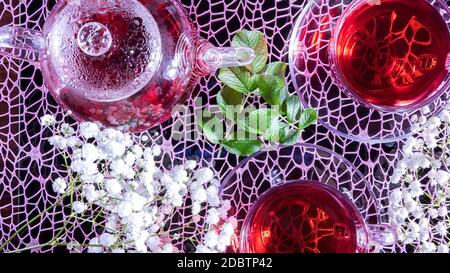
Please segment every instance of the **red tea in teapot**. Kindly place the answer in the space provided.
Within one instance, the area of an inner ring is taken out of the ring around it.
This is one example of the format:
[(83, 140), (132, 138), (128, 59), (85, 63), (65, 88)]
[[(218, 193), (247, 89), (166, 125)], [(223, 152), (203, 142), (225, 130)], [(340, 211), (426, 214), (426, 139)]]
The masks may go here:
[(364, 226), (363, 220), (357, 209), (348, 204), (345, 196), (325, 184), (316, 182), (303, 182), (299, 183), (290, 183), (273, 188), (262, 197), (251, 211), (244, 226), (241, 239), (249, 246), (245, 251), (256, 253), (346, 253), (362, 252), (357, 243), (357, 225)]
[[(179, 22), (175, 20), (166, 4), (157, 2), (149, 12), (148, 7), (134, 1), (130, 2), (124, 1), (105, 10), (97, 10), (97, 6), (65, 6), (57, 20), (63, 21), (55, 23), (49, 34), (49, 38), (54, 42), (49, 45), (49, 56), (57, 56), (48, 60), (49, 71), (53, 74), (61, 75), (64, 85), (58, 92), (57, 101), (71, 109), (76, 117), (81, 120), (100, 121), (103, 125), (125, 131), (141, 131), (160, 123), (170, 117), (171, 109), (187, 92), (185, 87), (188, 75), (192, 72), (187, 67), (183, 67), (180, 63), (189, 66), (193, 49), (188, 48), (183, 52), (176, 51), (178, 46), (183, 40)], [(67, 39), (66, 45), (61, 51), (60, 37), (73, 32), (77, 39)], [(48, 85), (57, 85), (51, 81), (53, 75), (46, 75)], [(71, 14), (77, 14), (77, 21), (67, 21)], [(154, 2), (144, 1), (149, 7)], [(192, 42), (187, 39), (187, 45)], [(181, 57), (186, 56), (186, 61)]]
[(177, 105), (184, 103), (192, 88), (192, 84), (200, 77), (209, 75), (223, 67), (232, 67), (250, 65), (255, 58), (255, 51), (249, 47), (216, 47), (198, 36), (178, 1), (144, 0), (97, 1), (85, 0), (72, 0), (68, 1), (57, 1), (46, 21), (42, 32), (21, 27), (4, 26), (0, 28), (0, 48), (19, 50), (0, 51), (0, 55), (5, 55), (31, 62), (41, 70), (45, 85), (58, 104), (70, 111), (77, 121), (93, 121), (105, 126), (128, 132), (142, 132), (158, 125), (170, 118)]
[(439, 91), (439, 87), (448, 74), (446, 67), (447, 57), (450, 51), (450, 39), (448, 27), (438, 10), (425, 0), (381, 0), (377, 5), (375, 1), (359, 1), (360, 4), (346, 11), (346, 15), (342, 18), (335, 41), (336, 50), (336, 58), (340, 76), (347, 87), (365, 102), (382, 107), (388, 107), (397, 110), (421, 107), (425, 103)]

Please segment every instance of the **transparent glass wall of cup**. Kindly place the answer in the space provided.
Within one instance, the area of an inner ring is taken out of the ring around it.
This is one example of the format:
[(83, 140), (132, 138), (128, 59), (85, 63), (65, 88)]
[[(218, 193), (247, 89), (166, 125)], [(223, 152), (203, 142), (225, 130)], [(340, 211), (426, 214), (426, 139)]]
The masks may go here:
[(443, 0), (354, 0), (345, 10), (339, 19), (332, 33), (330, 48), (330, 63), (335, 81), (347, 95), (364, 105), (368, 107), (387, 112), (411, 112), (429, 104), (450, 88), (450, 31), (449, 27), (450, 15), (449, 5)]
[(187, 17), (177, 2), (172, 0), (65, 0), (57, 2), (48, 17), (42, 31), (6, 26), (0, 28), (0, 54), (31, 62), (41, 69), (45, 84), (57, 102), (72, 113), (78, 121), (92, 121), (124, 131), (139, 132), (155, 126), (169, 119), (175, 105), (183, 102), (190, 92), (189, 86), (198, 78), (212, 73), (221, 67), (249, 65), (254, 57), (254, 50), (242, 47), (238, 48), (215, 47), (198, 37)]
[(244, 253), (362, 253), (369, 252), (372, 246), (391, 246), (398, 240), (395, 230), (387, 225), (378, 225), (366, 224), (359, 211), (346, 195), (324, 183), (309, 181), (297, 181), (275, 186), (263, 194), (252, 207), (245, 220), (241, 230), (239, 251)]

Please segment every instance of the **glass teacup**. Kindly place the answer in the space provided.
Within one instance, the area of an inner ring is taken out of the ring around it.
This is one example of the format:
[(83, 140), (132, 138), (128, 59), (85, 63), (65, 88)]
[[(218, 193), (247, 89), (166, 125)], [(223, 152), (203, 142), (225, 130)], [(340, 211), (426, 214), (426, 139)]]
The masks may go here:
[(360, 212), (345, 194), (323, 183), (310, 181), (300, 181), (283, 184), (273, 187), (261, 196), (248, 213), (241, 230), (239, 251), (245, 253), (360, 253), (369, 252), (373, 246), (384, 246), (393, 245), (397, 240), (396, 230), (386, 225), (372, 225), (366, 224)]
[(350, 96), (367, 105), (387, 111), (394, 111), (398, 112), (415, 110), (428, 104), (441, 94), (449, 85), (448, 57), (450, 50), (450, 37), (447, 23), (449, 15), (448, 7), (444, 1), (411, 0), (381, 0), (377, 1), (355, 0), (344, 12), (335, 28), (330, 49), (330, 61), (334, 69), (336, 81), (348, 91)]
[(450, 17), (450, 12), (447, 4), (442, 0), (354, 0), (346, 9), (339, 19), (333, 31), (330, 47), (330, 62), (335, 80), (348, 95), (363, 104), (379, 110), (391, 112), (409, 112), (424, 107), (436, 99), (441, 94), (450, 87), (450, 34), (447, 22)]

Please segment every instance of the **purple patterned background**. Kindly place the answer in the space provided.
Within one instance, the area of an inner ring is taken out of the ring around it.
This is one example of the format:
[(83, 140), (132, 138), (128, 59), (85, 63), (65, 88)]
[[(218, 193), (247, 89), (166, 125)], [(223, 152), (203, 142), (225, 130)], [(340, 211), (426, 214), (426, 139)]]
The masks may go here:
[[(52, 133), (40, 127), (39, 117), (47, 113), (62, 115), (62, 110), (51, 97), (43, 84), (40, 71), (28, 63), (0, 57), (0, 242), (4, 241), (20, 226), (42, 211), (44, 207), (56, 199), (51, 189), (51, 180), (65, 174), (58, 161), (58, 154), (44, 140)], [(181, 0), (187, 11), (194, 21), (200, 35), (216, 45), (227, 45), (235, 33), (242, 28), (257, 29), (265, 33), (269, 41), (272, 61), (280, 60), (287, 61), (288, 45), (291, 28), (307, 0)], [(306, 142), (329, 148), (347, 158), (363, 173), (371, 184), (381, 206), (382, 218), (386, 222), (387, 195), (390, 187), (386, 181), (396, 161), (399, 143), (376, 145), (366, 145), (341, 138), (321, 126), (307, 129), (302, 139)], [(239, 159), (231, 155), (217, 153), (217, 147), (210, 146), (201, 135), (194, 141), (175, 142), (171, 138), (172, 121), (169, 121), (147, 133), (152, 141), (161, 144), (165, 153), (163, 160), (167, 162), (184, 160), (188, 158), (198, 158), (203, 164), (213, 167), (222, 178), (238, 164)], [(0, 23), (38, 29), (42, 27), (46, 17), (56, 0), (0, 0)], [(7, 249), (12, 250), (46, 242), (62, 227), (65, 213), (61, 208), (55, 208), (10, 244)], [(197, 96), (201, 96), (212, 101), (221, 87), (215, 76), (202, 78), (195, 87), (193, 94), (187, 103), (193, 107), (193, 99)], [(76, 238), (81, 242), (91, 236), (86, 230), (93, 232), (88, 228), (77, 227), (76, 231), (67, 232), (67, 241)], [(198, 129), (193, 126), (186, 126), (186, 134)], [(56, 251), (48, 247), (34, 250), (41, 252)], [(397, 246), (396, 251), (404, 251), (404, 246)], [(290, 92), (295, 92), (292, 86)]]

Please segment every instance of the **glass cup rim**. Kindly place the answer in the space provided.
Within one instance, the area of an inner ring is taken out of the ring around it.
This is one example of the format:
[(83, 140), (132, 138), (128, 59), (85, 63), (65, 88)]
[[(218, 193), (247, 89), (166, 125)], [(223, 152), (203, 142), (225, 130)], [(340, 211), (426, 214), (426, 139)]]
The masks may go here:
[[(450, 70), (447, 70), (447, 76), (436, 89), (437, 92), (416, 105), (404, 107), (384, 106), (375, 104), (368, 102), (362, 98), (355, 92), (350, 89), (341, 75), (342, 73), (338, 64), (337, 55), (337, 43), (336, 43), (346, 19), (355, 10), (364, 4), (368, 4), (368, 0), (353, 0), (342, 12), (331, 33), (329, 48), (329, 62), (331, 69), (330, 69), (333, 80), (338, 85), (342, 92), (359, 103), (371, 109), (375, 109), (379, 111), (393, 113), (398, 113), (413, 112), (430, 104), (442, 95), (446, 90), (450, 88)], [(436, 11), (438, 6), (443, 9), (450, 17), (450, 9), (443, 0), (419, 0), (424, 1), (431, 5)], [(450, 35), (450, 23), (446, 23), (449, 35)], [(379, 0), (382, 1), (388, 1), (392, 2), (397, 0)], [(447, 56), (450, 56), (450, 52), (449, 51)]]
[[(225, 188), (225, 184), (231, 179), (234, 173), (248, 163), (249, 161), (258, 156), (265, 153), (285, 148), (290, 148), (301, 147), (305, 148), (312, 149), (323, 152), (328, 153), (342, 161), (342, 162), (352, 168), (356, 175), (358, 175), (366, 186), (371, 190), (371, 186), (365, 177), (363, 173), (356, 168), (356, 166), (347, 159), (341, 155), (327, 148), (318, 145), (307, 143), (298, 143), (291, 146), (279, 145), (275, 145), (264, 150), (262, 150), (248, 157), (243, 160), (226, 175), (223, 180), (226, 183), (221, 183), (219, 192), (221, 196)], [(370, 191), (371, 198), (378, 203), (378, 201), (373, 191)], [(377, 220), (380, 220), (378, 215)], [(379, 214), (379, 211), (376, 212)]]

